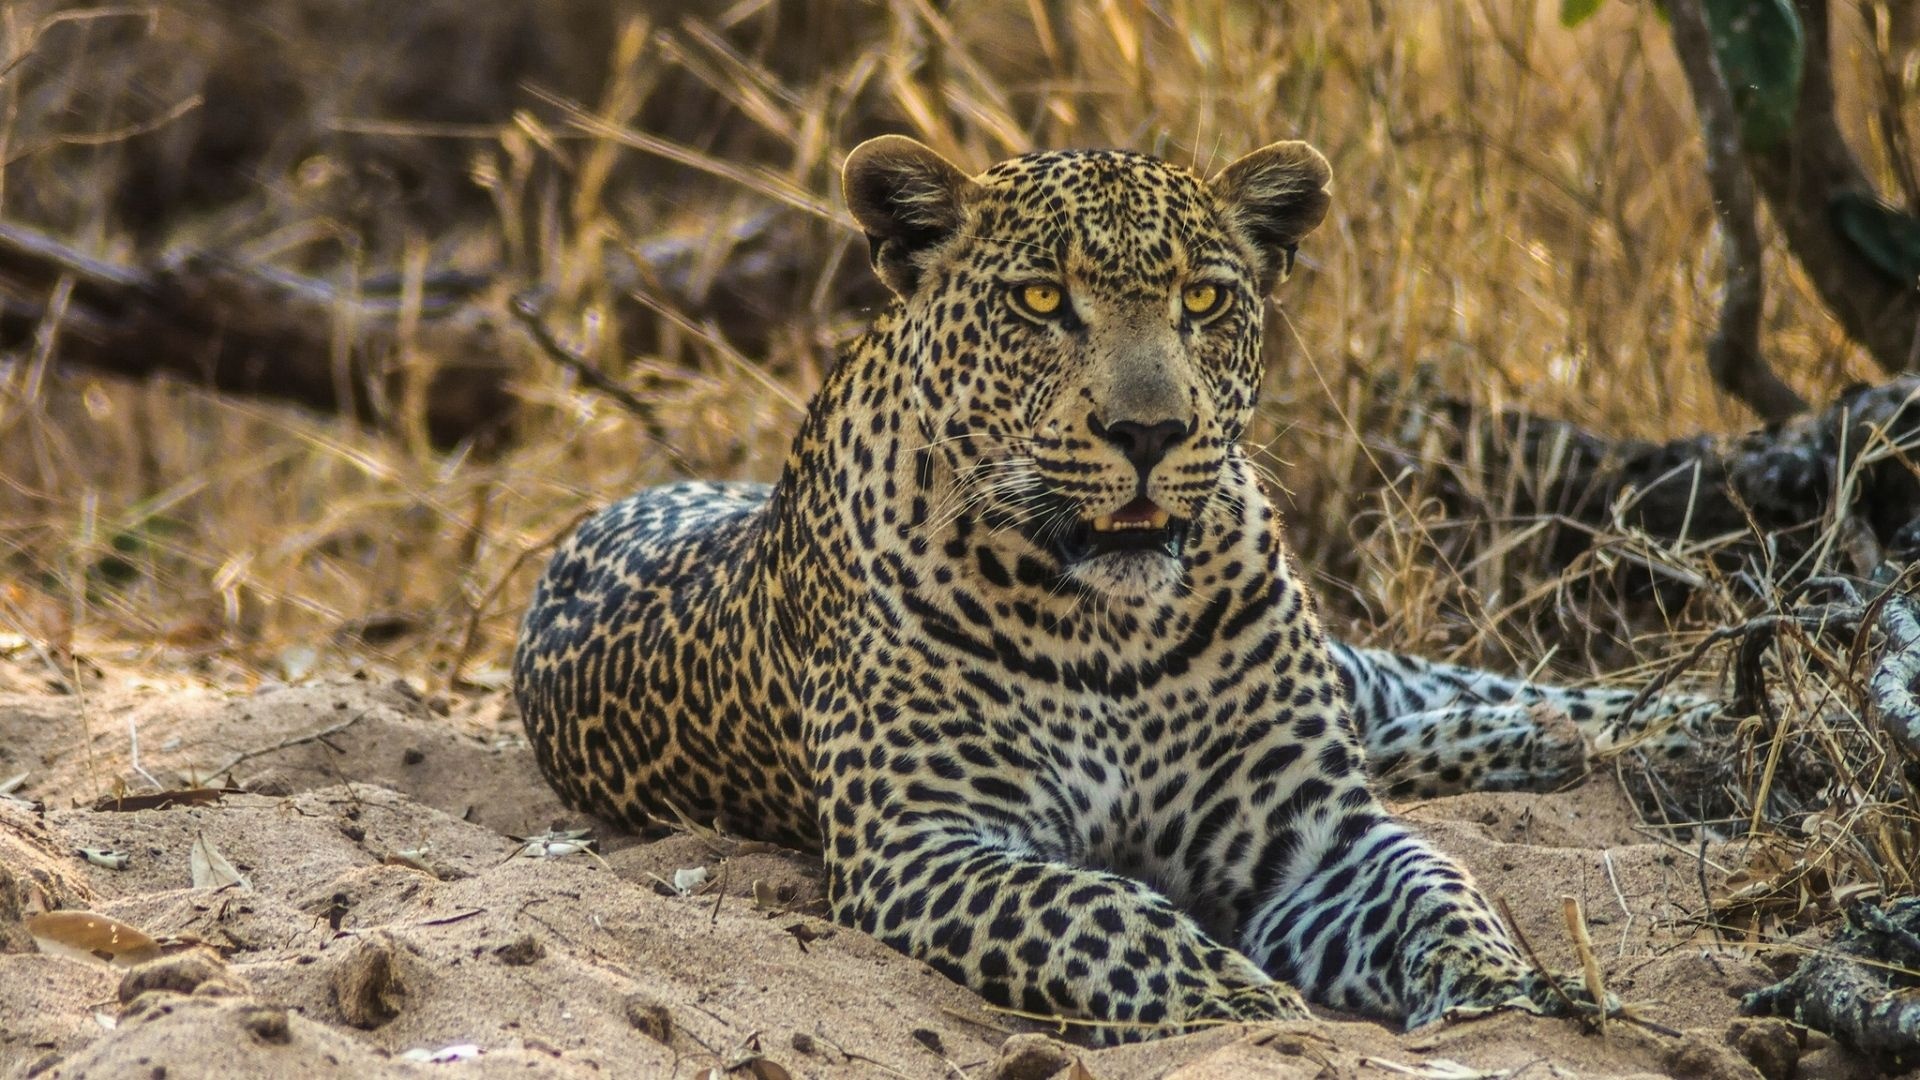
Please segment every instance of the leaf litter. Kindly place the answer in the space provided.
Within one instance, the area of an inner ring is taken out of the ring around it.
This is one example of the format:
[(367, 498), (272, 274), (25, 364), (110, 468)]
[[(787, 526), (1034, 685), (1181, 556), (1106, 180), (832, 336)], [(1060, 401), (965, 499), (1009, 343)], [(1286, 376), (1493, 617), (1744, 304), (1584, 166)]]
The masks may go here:
[(91, 962), (102, 962), (121, 967), (131, 967), (162, 955), (162, 946), (148, 934), (122, 921), (93, 912), (64, 910), (39, 914), (25, 920), (26, 929), (43, 952)]

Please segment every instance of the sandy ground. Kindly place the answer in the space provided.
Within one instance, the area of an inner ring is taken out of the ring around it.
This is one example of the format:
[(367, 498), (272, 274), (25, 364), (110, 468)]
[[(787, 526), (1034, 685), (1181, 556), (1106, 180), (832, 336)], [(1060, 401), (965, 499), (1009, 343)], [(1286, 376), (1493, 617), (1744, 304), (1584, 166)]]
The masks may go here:
[[(1737, 1018), (1736, 996), (1774, 977), (1747, 949), (1717, 946), (1687, 921), (1702, 909), (1702, 867), (1694, 852), (1653, 841), (1609, 777), (1557, 795), (1470, 795), (1402, 808), (1501, 899), (1548, 964), (1573, 963), (1560, 897), (1581, 899), (1611, 988), (1672, 1034), (1618, 1021), (1595, 1033), (1574, 1022), (1505, 1013), (1405, 1033), (1331, 1014), (1281, 1026), (1235, 1027), (1095, 1052), (1003, 1014), (916, 962), (824, 920), (817, 860), (802, 854), (685, 832), (652, 841), (620, 835), (563, 808), (540, 779), (504, 694), (453, 703), (424, 699), (405, 685), (343, 680), (232, 695), (201, 689), (136, 685), (74, 697), (14, 669), (0, 684), (0, 780), (27, 773), (13, 800), (0, 799), (0, 1076), (165, 1078), (231, 1076), (620, 1076), (1088, 1078), (1594, 1076), (1788, 1077), (1839, 1080), (1869, 1073), (1820, 1035), (1802, 1045), (1784, 1024)], [(140, 929), (175, 951), (136, 968), (39, 952), (24, 920), (49, 907), (98, 912)], [(135, 810), (90, 809), (100, 796), (183, 787), (196, 780), (236, 789), (208, 803)], [(594, 827), (600, 854), (514, 858), (521, 837), (556, 827)], [(223, 855), (246, 883), (194, 888), (194, 846)], [(1709, 850), (1705, 887), (1719, 888), (1738, 851)], [(124, 852), (124, 870), (92, 865), (81, 848)]]

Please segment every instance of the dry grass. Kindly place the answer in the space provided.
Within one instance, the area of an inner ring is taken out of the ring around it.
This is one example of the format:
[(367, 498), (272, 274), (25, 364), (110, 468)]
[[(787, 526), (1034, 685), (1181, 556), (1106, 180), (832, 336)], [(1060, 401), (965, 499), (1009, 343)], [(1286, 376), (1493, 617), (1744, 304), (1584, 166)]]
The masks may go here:
[[(556, 323), (586, 356), (657, 401), (657, 434), (522, 343), (520, 391), (530, 404), (517, 444), (495, 459), (440, 455), (283, 409), (165, 386), (122, 386), (59, 370), (31, 348), (0, 360), (0, 626), (97, 665), (245, 682), (360, 666), (407, 673), (437, 687), (497, 681), (544, 546), (588, 508), (682, 474), (772, 479), (809, 393), (873, 290), (833, 185), (845, 149), (880, 130), (906, 131), (974, 167), (1035, 146), (1118, 145), (1150, 150), (1205, 171), (1275, 137), (1309, 138), (1332, 160), (1338, 197), (1273, 320), (1270, 385), (1255, 443), (1291, 498), (1294, 539), (1348, 632), (1368, 641), (1565, 676), (1683, 653), (1688, 631), (1750, 613), (1751, 602), (1708, 587), (1688, 610), (1652, 614), (1681, 630), (1599, 649), (1564, 629), (1606, 613), (1567, 607), (1571, 580), (1538, 569), (1535, 520), (1477, 523), (1485, 542), (1463, 563), (1439, 505), (1382, 485), (1383, 417), (1416, 388), (1436, 386), (1489, 406), (1517, 404), (1625, 436), (1740, 429), (1751, 419), (1712, 390), (1701, 359), (1721, 277), (1695, 122), (1662, 25), (1644, 5), (1610, 4), (1576, 32), (1558, 26), (1555, 3), (1375, 4), (1147, 2), (845, 5), (765, 0), (680, 18), (673, 5), (497, 6), (483, 19), (456, 2), (321, 20), (334, 5), (275, 0), (242, 18), (209, 1), (70, 11), (65, 23), (31, 0), (0, 15), (0, 211), (108, 252), (204, 245), (350, 280), (412, 264), (496, 270), (552, 289)], [(1764, 341), (1776, 369), (1814, 401), (1869, 373), (1771, 236)], [(1848, 136), (1892, 187), (1889, 159), (1868, 121), (1880, 93), (1860, 10), (1841, 2), (1835, 16)], [(735, 256), (735, 229), (776, 236), (793, 274), (740, 310), (697, 301)], [(693, 303), (641, 272), (614, 273), (624, 254), (689, 236)], [(1649, 560), (1697, 567), (1701, 555), (1622, 538)], [(432, 349), (414, 344), (393, 362), (432, 366)], [(1649, 625), (1641, 612), (1607, 616), (1610, 628)]]

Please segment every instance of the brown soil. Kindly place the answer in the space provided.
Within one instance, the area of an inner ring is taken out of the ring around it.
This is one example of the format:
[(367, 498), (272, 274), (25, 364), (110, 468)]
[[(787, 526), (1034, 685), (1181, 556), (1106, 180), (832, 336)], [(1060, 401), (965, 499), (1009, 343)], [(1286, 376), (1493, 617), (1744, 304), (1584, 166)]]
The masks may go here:
[[(1560, 897), (1580, 898), (1610, 987), (1670, 1033), (1616, 1021), (1603, 1032), (1510, 1012), (1403, 1033), (1348, 1017), (1223, 1030), (1092, 1052), (1001, 1014), (919, 963), (825, 920), (816, 859), (714, 836), (626, 837), (564, 809), (541, 781), (505, 697), (427, 701), (407, 687), (348, 680), (230, 695), (193, 687), (148, 686), (61, 696), (14, 669), (0, 698), (0, 780), (27, 772), (18, 800), (0, 799), (0, 1076), (678, 1076), (799, 1077), (1148, 1078), (1480, 1075), (1782, 1077), (1840, 1080), (1868, 1073), (1818, 1035), (1803, 1050), (1786, 1026), (1738, 1019), (1736, 996), (1772, 977), (1747, 949), (1718, 945), (1689, 922), (1703, 908), (1700, 856), (1643, 830), (1611, 777), (1554, 795), (1473, 795), (1406, 806), (1406, 813), (1508, 903), (1523, 933), (1550, 966), (1573, 962)], [(23, 920), (48, 906), (99, 911), (183, 949), (134, 970), (37, 952)], [(87, 808), (102, 795), (151, 791), (203, 782), (243, 789), (205, 804), (125, 811)], [(514, 859), (515, 839), (554, 827), (594, 827), (599, 854)], [(218, 849), (249, 883), (194, 889), (189, 852), (198, 840)], [(111, 848), (131, 857), (122, 871), (87, 863), (79, 848)], [(1738, 852), (1708, 850), (1705, 878), (1718, 888)], [(462, 1063), (418, 1063), (407, 1053), (467, 1046)], [(701, 867), (707, 878), (684, 896), (671, 887), (676, 872)]]

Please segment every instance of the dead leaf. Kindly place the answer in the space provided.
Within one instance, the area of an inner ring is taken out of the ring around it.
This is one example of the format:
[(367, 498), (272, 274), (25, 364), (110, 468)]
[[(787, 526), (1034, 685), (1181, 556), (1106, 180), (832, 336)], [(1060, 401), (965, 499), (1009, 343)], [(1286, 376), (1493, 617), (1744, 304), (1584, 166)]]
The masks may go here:
[(78, 853), (90, 864), (103, 868), (118, 871), (126, 870), (130, 862), (130, 855), (124, 852), (101, 848), (84, 848), (78, 848)]
[(1094, 1076), (1081, 1059), (1076, 1058), (1067, 1071), (1067, 1080), (1095, 1080)]
[(428, 860), (431, 852), (431, 845), (424, 845), (420, 848), (392, 851), (384, 857), (383, 864), (402, 866), (432, 875), (434, 871)]
[(586, 829), (571, 830), (551, 830), (534, 836), (514, 837), (521, 845), (508, 858), (533, 858), (548, 859), (583, 853), (591, 855), (595, 840)]
[(748, 1062), (742, 1071), (756, 1080), (792, 1080), (790, 1072), (777, 1063), (767, 1058), (755, 1057)]
[(107, 916), (90, 912), (63, 910), (36, 915), (25, 920), (25, 925), (43, 953), (130, 967), (160, 956), (161, 948), (155, 940), (140, 930)]
[(250, 883), (202, 833), (196, 833), (196, 839), (190, 851), (190, 866), (194, 888), (221, 889), (234, 886), (250, 890)]
[(481, 1049), (477, 1044), (464, 1043), (449, 1045), (438, 1049), (422, 1048), (410, 1049), (399, 1055), (402, 1060), (421, 1063), (452, 1063), (472, 1060), (483, 1054)]
[(704, 867), (676, 869), (672, 875), (671, 885), (678, 894), (684, 896), (689, 895), (703, 886), (708, 878), (708, 870)]

